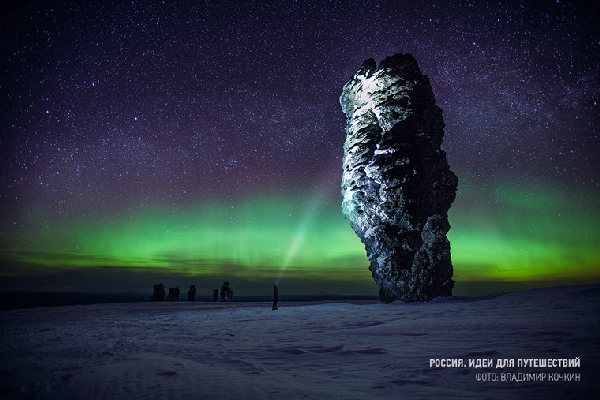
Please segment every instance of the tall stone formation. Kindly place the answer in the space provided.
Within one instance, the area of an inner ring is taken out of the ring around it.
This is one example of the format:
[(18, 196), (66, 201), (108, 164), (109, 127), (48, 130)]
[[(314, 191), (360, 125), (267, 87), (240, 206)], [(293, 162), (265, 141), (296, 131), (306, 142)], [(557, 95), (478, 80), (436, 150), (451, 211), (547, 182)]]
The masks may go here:
[(165, 289), (163, 284), (159, 283), (154, 285), (154, 289), (153, 294), (150, 299), (151, 302), (165, 301)]
[(445, 153), (440, 147), (444, 137), (442, 111), (435, 103), (434, 95), (427, 76), (422, 74), (413, 55), (396, 54), (383, 60), (378, 67), (373, 59), (368, 59), (344, 87), (340, 100), (343, 111), (347, 115), (346, 140), (344, 146), (342, 189), (343, 198), (342, 211), (365, 246), (373, 278), (380, 287), (379, 300), (387, 303), (399, 300), (410, 302), (427, 301), (439, 296), (451, 295), (454, 282), (449, 243), (446, 236), (450, 226), (446, 215), (455, 197), (458, 181), (456, 176), (449, 168)]

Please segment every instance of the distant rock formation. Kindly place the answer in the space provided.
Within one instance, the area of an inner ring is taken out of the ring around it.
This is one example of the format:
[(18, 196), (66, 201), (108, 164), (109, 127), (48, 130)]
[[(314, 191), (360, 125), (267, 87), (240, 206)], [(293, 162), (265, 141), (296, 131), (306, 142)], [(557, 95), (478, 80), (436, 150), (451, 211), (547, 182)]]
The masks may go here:
[(179, 301), (180, 294), (180, 290), (179, 287), (170, 287), (168, 296), (166, 297), (166, 301)]
[(221, 302), (227, 302), (232, 300), (233, 296), (233, 291), (230, 286), (230, 283), (226, 280), (221, 287)]
[(159, 283), (154, 285), (154, 290), (153, 294), (150, 299), (151, 302), (154, 302), (165, 301), (165, 289), (163, 284)]
[(398, 54), (383, 60), (378, 67), (373, 59), (368, 59), (344, 87), (340, 100), (343, 112), (347, 115), (346, 140), (344, 146), (342, 189), (343, 198), (342, 211), (365, 246), (373, 277), (380, 288), (379, 298), (382, 302), (405, 301), (427, 301), (439, 296), (451, 295), (454, 282), (449, 243), (446, 236), (450, 226), (446, 215), (455, 197), (458, 181), (456, 176), (449, 168), (445, 153), (440, 147), (444, 137), (442, 111), (435, 103), (434, 95), (427, 76), (422, 74), (413, 56)]
[(196, 289), (195, 285), (191, 285), (188, 292), (188, 301), (195, 301), (196, 295)]

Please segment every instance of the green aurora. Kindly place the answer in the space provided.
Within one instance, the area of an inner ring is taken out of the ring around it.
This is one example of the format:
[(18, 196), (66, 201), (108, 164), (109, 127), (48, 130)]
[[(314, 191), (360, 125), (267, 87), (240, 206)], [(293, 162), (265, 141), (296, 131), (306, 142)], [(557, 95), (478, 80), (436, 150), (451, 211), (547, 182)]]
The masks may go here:
[[(152, 279), (183, 286), (193, 283), (207, 291), (224, 279), (232, 280), (242, 296), (261, 294), (262, 288), (277, 280), (291, 292), (307, 294), (326, 292), (341, 294), (375, 295), (378, 289), (370, 276), (364, 247), (342, 215), (334, 193), (316, 192), (285, 198), (280, 195), (254, 196), (251, 200), (207, 202), (171, 209), (165, 209), (142, 205), (119, 213), (53, 220), (42, 212), (29, 212), (12, 238), (3, 237), (1, 259), (3, 288), (53, 289), (51, 276), (94, 276), (100, 269), (113, 278), (95, 291), (147, 291)], [(499, 185), (486, 191), (480, 190), (481, 186), (461, 182), (457, 198), (450, 211), (452, 256), (457, 293), (481, 292), (471, 288), (491, 283), (526, 283), (538, 285), (599, 282), (600, 236), (597, 227), (600, 220), (596, 196), (589, 190), (579, 193), (559, 188), (519, 188)], [(69, 290), (88, 291), (91, 280), (80, 282), (73, 278), (66, 284)], [(37, 275), (50, 284), (24, 287), (21, 282)]]

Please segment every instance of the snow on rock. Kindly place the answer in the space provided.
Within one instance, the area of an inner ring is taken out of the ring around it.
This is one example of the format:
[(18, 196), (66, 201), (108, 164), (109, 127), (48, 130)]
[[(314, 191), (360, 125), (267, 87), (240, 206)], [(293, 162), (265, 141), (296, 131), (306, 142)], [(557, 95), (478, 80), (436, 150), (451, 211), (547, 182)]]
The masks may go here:
[(445, 153), (440, 147), (444, 136), (442, 110), (436, 105), (432, 89), (427, 77), (421, 73), (415, 59), (410, 55), (397, 54), (383, 60), (378, 67), (373, 59), (366, 60), (360, 69), (343, 88), (340, 102), (347, 119), (342, 181), (343, 213), (365, 246), (373, 277), (380, 288), (381, 302), (406, 301), (427, 301), (439, 296), (451, 296), (453, 287), (450, 245), (446, 235), (450, 228), (447, 213), (455, 197), (458, 179), (448, 166)]

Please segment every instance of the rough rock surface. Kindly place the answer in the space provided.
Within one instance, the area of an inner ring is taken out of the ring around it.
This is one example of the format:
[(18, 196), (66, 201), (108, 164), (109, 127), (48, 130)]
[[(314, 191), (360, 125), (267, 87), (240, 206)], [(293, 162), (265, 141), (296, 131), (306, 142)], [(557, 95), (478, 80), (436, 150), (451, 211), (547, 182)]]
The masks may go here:
[(179, 287), (170, 287), (169, 289), (169, 293), (166, 298), (165, 300), (168, 301), (179, 301), (180, 294), (180, 290)]
[(444, 136), (442, 111), (435, 103), (433, 92), (427, 76), (422, 74), (413, 55), (396, 54), (383, 60), (378, 67), (373, 59), (368, 59), (344, 87), (340, 100), (343, 111), (347, 115), (346, 140), (344, 146), (342, 189), (343, 200), (342, 211), (365, 246), (373, 277), (380, 288), (379, 298), (382, 302), (403, 301), (427, 301), (439, 296), (451, 295), (454, 282), (449, 243), (446, 236), (450, 226), (446, 215), (455, 197), (458, 179), (449, 168), (445, 152), (440, 148)]
[(221, 302), (225, 302), (232, 301), (233, 295), (233, 291), (230, 286), (230, 283), (226, 280), (221, 287)]
[(165, 301), (165, 289), (163, 284), (159, 283), (154, 285), (154, 289), (153, 294), (150, 299), (151, 302), (164, 301)]
[(195, 301), (196, 295), (196, 289), (195, 285), (191, 285), (188, 292), (188, 301)]

